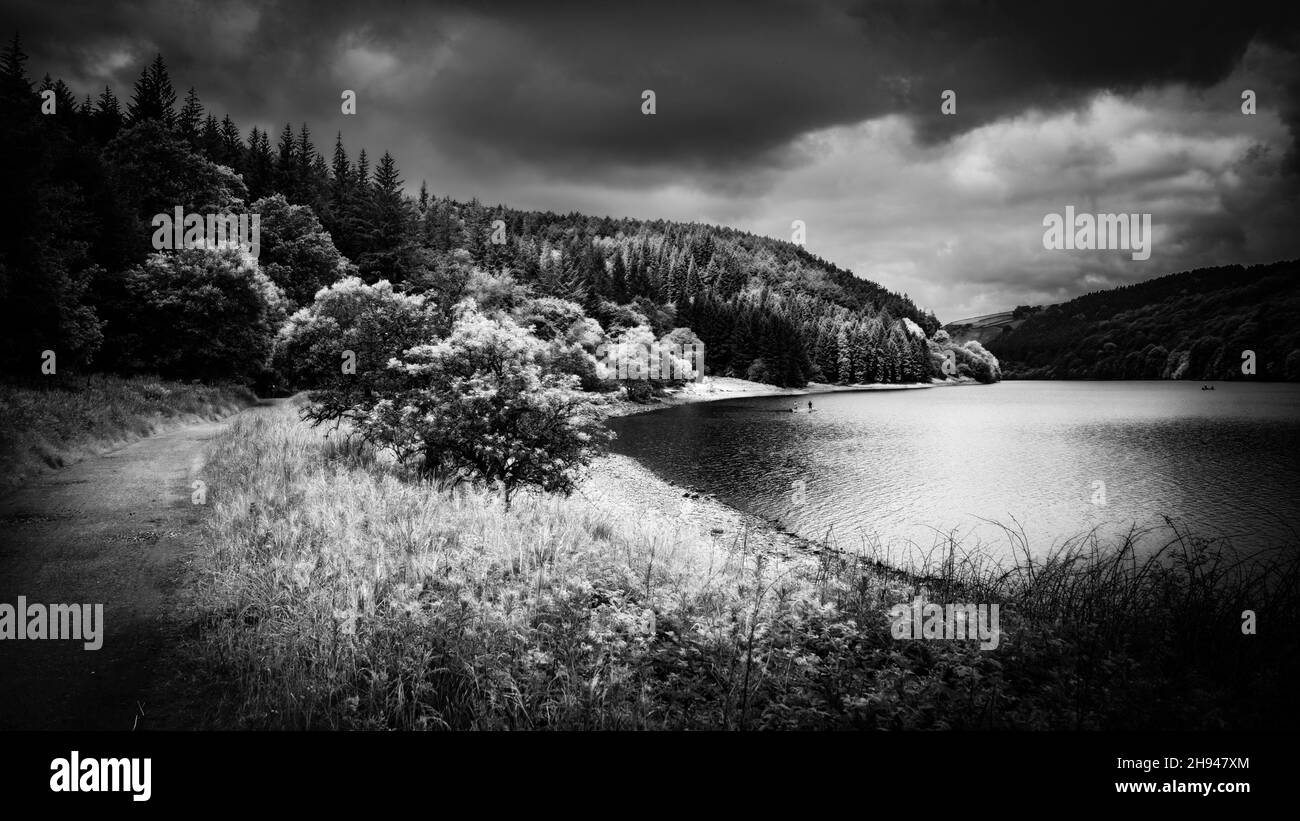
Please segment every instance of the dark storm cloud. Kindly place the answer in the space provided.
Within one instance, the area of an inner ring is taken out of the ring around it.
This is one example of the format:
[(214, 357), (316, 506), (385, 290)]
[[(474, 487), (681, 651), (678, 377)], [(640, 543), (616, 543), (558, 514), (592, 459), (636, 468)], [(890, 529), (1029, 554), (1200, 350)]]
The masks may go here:
[[(658, 173), (783, 164), (790, 141), (810, 131), (898, 112), (914, 118), (922, 142), (942, 140), (1026, 108), (1069, 106), (1097, 89), (1123, 90), (1174, 80), (1204, 86), (1221, 78), (1239, 60), (1251, 38), (1290, 30), (1250, 4), (1194, 1), (1176, 4), (974, 2), (943, 4), (898, 0), (854, 4), (760, 1), (716, 3), (304, 3), (240, 4), (88, 3), (72, 11), (45, 3), (18, 4), (11, 16), (33, 50), (89, 85), (107, 49), (126, 47), (139, 62), (160, 49), (183, 85), (195, 84), (204, 98), (244, 109), (245, 118), (318, 121), (348, 78), (340, 62), (346, 42), (367, 46), (420, 79), (401, 94), (379, 94), (370, 115), (391, 130), (419, 130), (442, 152), (477, 157), (480, 162), (521, 162), (553, 174), (599, 176), (621, 167)], [(958, 93), (958, 116), (940, 116), (939, 94), (950, 87)], [(645, 118), (639, 109), (644, 88), (656, 91), (658, 114)], [(114, 70), (118, 84), (131, 80), (139, 64)]]
[[(892, 49), (911, 82), (900, 106), (915, 119), (919, 140), (933, 143), (1026, 109), (1061, 109), (1075, 106), (1095, 91), (1134, 92), (1146, 86), (1177, 83), (1204, 89), (1223, 79), (1241, 60), (1252, 42), (1274, 46), (1293, 53), (1300, 52), (1300, 16), (1294, 4), (1197, 0), (1176, 4), (1104, 0), (1092, 2), (1014, 2), (1010, 0), (975, 0), (953, 3), (891, 1), (862, 3), (855, 12), (868, 35), (908, 47)], [(1284, 83), (1284, 97), (1273, 101), (1295, 136), (1300, 133), (1300, 77)], [(959, 116), (943, 116), (933, 102), (948, 87), (958, 92)], [(1291, 170), (1300, 172), (1300, 154), (1291, 153)]]
[[(1051, 108), (1075, 105), (1080, 98), (1098, 90), (1133, 91), (1145, 85), (1175, 82), (1204, 87), (1220, 80), (1240, 60), (1252, 38), (1274, 27), (1265, 14), (1247, 4), (1197, 1), (1172, 6), (1111, 0), (1066, 3), (977, 0), (963, 3), (899, 2), (865, 2), (855, 10), (865, 34), (893, 51), (916, 92), (905, 102), (919, 122), (921, 136), (932, 139), (950, 136), (1024, 108)], [(945, 87), (958, 91), (960, 116), (942, 116), (934, 102)]]
[[(111, 84), (125, 103), (141, 67), (161, 51), (180, 95), (192, 85), (211, 112), (231, 115), (245, 135), (254, 124), (278, 134), (285, 122), (308, 123), (323, 154), (340, 130), (350, 153), (393, 151), (410, 189), (427, 179), (434, 193), (550, 210), (716, 222), (786, 238), (792, 218), (807, 221), (811, 251), (913, 297), (948, 319), (1043, 301), (1202, 265), (1266, 261), (1300, 254), (1290, 198), (1300, 182), (1300, 45), (1295, 13), (1252, 2), (927, 3), (918, 0), (562, 3), (210, 3), (149, 0), (56, 6), (45, 0), (10, 0), (5, 27), (22, 32), (34, 74), (59, 75), (84, 94)], [(1039, 240), (1042, 215), (1068, 203), (1088, 210), (1154, 211), (1160, 240), (1151, 261), (1137, 265), (1117, 255), (1044, 255)], [(1242, 117), (1239, 94), (1246, 86), (1260, 92), (1259, 116)], [(340, 90), (358, 92), (357, 116), (340, 115)], [(940, 115), (940, 94), (957, 92), (957, 116)], [(657, 92), (657, 115), (641, 115), (642, 90)]]

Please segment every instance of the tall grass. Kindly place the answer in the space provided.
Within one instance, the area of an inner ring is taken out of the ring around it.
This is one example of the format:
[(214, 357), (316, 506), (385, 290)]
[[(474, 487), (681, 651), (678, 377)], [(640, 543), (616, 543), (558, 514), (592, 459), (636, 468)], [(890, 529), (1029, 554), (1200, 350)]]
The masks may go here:
[[(1152, 558), (1137, 558), (1130, 541), (1109, 550), (1085, 538), (1044, 558), (1025, 557), (1002, 569), (952, 541), (900, 570), (864, 545), (781, 563), (739, 542), (722, 547), (655, 514), (624, 522), (585, 498), (523, 497), (507, 512), (492, 492), (470, 488), (449, 494), (420, 483), (342, 433), (308, 428), (287, 407), (239, 419), (213, 445), (207, 468), (211, 502), (194, 604), (197, 628), (190, 650), (191, 675), (215, 695), (210, 725), (268, 728), (532, 729), (831, 728), (1177, 728), (1294, 726), (1295, 711), (1284, 696), (1295, 672), (1295, 553), (1276, 564), (1229, 564), (1225, 547), (1199, 542), (1171, 528), (1171, 548)], [(975, 641), (900, 641), (890, 637), (887, 609), (916, 597), (1002, 604), (1002, 642), (996, 651), (980, 651)], [(1259, 612), (1260, 636), (1241, 635), (1241, 609)]]
[(41, 387), (0, 385), (0, 492), (10, 489), (41, 470), (59, 467), (151, 434), (174, 424), (219, 418), (256, 402), (256, 397), (245, 388), (167, 382), (145, 377), (125, 378), (105, 375), (79, 376), (50, 376), (39, 383)]

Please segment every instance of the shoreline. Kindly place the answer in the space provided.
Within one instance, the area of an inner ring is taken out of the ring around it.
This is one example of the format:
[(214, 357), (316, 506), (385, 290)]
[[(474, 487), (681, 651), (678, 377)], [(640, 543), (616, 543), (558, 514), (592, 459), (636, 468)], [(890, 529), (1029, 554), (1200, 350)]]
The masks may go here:
[(848, 392), (916, 390), (982, 384), (969, 377), (935, 380), (928, 383), (839, 385), (826, 383), (812, 383), (802, 388), (783, 388), (733, 377), (705, 377), (701, 382), (687, 383), (683, 387), (668, 389), (667, 394), (647, 403), (638, 403), (619, 398), (610, 400), (609, 416), (621, 416), (649, 412), (682, 405), (745, 398), (762, 398), (780, 396), (799, 396)]
[[(758, 515), (741, 510), (708, 494), (676, 483), (660, 475), (630, 455), (608, 453), (590, 466), (588, 475), (578, 488), (581, 494), (619, 517), (635, 521), (648, 515), (673, 520), (717, 546), (739, 546), (747, 553), (759, 551), (783, 563), (797, 563), (818, 557), (827, 551), (840, 552), (836, 547), (790, 532)], [(731, 377), (706, 377), (702, 383), (689, 383), (652, 403), (640, 404), (621, 399), (613, 401), (608, 416), (623, 416), (657, 411), (676, 406), (729, 399), (811, 395), (854, 391), (915, 390), (980, 383), (972, 379), (896, 385), (862, 385), (844, 386), (814, 383), (804, 388), (781, 388)], [(880, 569), (901, 573), (882, 564)]]
[(743, 555), (760, 554), (782, 566), (807, 564), (823, 552), (825, 546), (780, 528), (756, 515), (740, 510), (712, 496), (675, 483), (660, 476), (630, 456), (610, 453), (591, 465), (587, 476), (576, 492), (611, 518), (634, 525), (649, 522), (672, 524), (684, 543), (706, 543), (714, 549), (739, 550)]

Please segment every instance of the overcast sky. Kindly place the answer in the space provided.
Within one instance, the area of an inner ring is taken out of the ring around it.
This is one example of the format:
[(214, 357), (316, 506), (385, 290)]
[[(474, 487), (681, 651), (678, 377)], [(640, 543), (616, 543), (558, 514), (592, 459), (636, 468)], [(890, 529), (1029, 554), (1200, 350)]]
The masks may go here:
[[(192, 85), (217, 117), (229, 112), (245, 135), (254, 124), (277, 133), (286, 121), (308, 124), (327, 159), (340, 129), (350, 154), (392, 152), (411, 191), (424, 179), (435, 194), (543, 210), (714, 222), (789, 240), (792, 220), (804, 220), (809, 251), (911, 297), (946, 320), (1051, 301), (1196, 267), (1300, 257), (1297, 202), (1300, 48), (1295, 15), (1285, 21), (1246, 3), (1072, 3), (778, 2), (418, 3), (348, 2), (218, 3), (152, 0), (52, 3), (46, 0), (5, 0), (6, 27), (21, 33), (34, 77), (50, 72), (83, 94), (111, 85), (125, 104), (142, 66), (161, 51), (179, 95)], [(1069, 205), (1088, 213), (1151, 213), (1154, 249), (1146, 262), (1121, 251), (1047, 251), (1042, 218)], [(357, 91), (357, 115), (340, 114), (341, 90)], [(657, 114), (640, 113), (645, 88), (656, 92)], [(1242, 90), (1257, 94), (1257, 114), (1242, 114)], [(945, 89), (956, 92), (956, 114), (939, 111)]]

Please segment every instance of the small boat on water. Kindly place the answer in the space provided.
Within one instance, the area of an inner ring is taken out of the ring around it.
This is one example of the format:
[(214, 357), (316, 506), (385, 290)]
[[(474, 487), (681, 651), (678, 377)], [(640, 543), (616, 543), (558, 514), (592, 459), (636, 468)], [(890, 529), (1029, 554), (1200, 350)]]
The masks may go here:
[(1202, 390), (1215, 390), (1214, 386), (1210, 385), (1203, 385), (1201, 389)]

